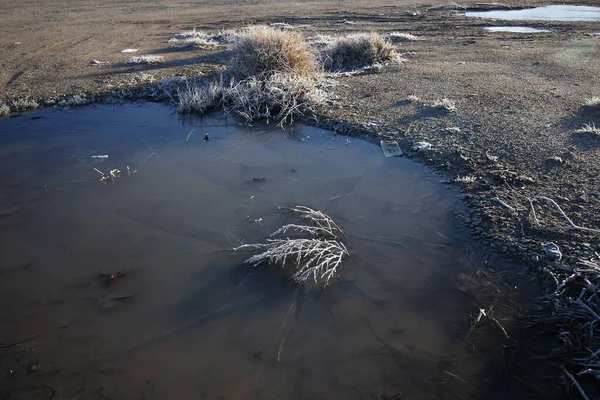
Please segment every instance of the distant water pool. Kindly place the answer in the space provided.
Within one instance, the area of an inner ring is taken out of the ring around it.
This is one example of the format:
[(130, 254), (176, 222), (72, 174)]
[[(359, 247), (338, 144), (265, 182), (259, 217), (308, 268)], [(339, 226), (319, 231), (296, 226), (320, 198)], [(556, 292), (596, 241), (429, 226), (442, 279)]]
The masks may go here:
[(480, 11), (469, 11), (464, 14), (469, 17), (474, 17), (494, 19), (513, 20), (525, 20), (530, 21), (534, 20), (555, 21), (600, 21), (600, 7), (564, 5), (551, 5), (548, 6), (516, 10), (502, 10)]
[(551, 32), (551, 30), (543, 29), (538, 29), (530, 27), (512, 26), (490, 26), (488, 27), (484, 27), (485, 30), (492, 32), (502, 32), (525, 33), (546, 33)]

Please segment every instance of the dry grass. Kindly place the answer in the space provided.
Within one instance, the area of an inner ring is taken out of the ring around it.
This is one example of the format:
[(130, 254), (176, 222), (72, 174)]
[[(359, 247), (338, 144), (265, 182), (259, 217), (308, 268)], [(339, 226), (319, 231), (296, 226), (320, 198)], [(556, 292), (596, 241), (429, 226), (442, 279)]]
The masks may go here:
[(402, 42), (415, 41), (421, 40), (420, 38), (414, 35), (409, 33), (397, 32), (390, 32), (385, 38), (390, 41), (394, 43)]
[(7, 116), (11, 113), (10, 107), (9, 107), (5, 104), (4, 103), (0, 103), (0, 117)]
[(38, 102), (34, 100), (28, 99), (20, 99), (13, 101), (11, 104), (11, 109), (14, 111), (19, 112), (33, 110), (38, 109), (40, 106)]
[[(323, 67), (318, 61), (323, 61), (329, 70), (353, 70), (396, 59), (397, 55), (392, 44), (376, 34), (356, 34), (346, 38), (316, 37), (313, 43), (322, 49), (318, 58), (315, 50), (301, 34), (289, 29), (280, 29), (261, 25), (246, 28), (228, 36), (236, 38), (231, 50), (232, 56), (227, 70), (210, 79), (188, 81), (165, 90), (166, 95), (177, 102), (179, 112), (205, 112), (212, 109), (219, 109), (226, 113), (240, 115), (248, 122), (258, 119), (274, 119), (280, 121), (280, 125), (293, 122), (296, 117), (315, 114), (316, 108), (328, 101), (327, 87), (333, 83), (323, 75)], [(178, 41), (195, 38), (209, 39), (204, 32), (188, 31), (172, 38)]]
[(249, 77), (261, 75), (269, 75), (275, 73), (291, 73), (305, 77), (313, 77), (319, 72), (319, 68), (314, 51), (300, 33), (288, 30), (283, 30), (265, 26), (252, 26), (241, 32), (238, 39), (232, 47), (233, 58), (230, 64), (230, 71), (237, 79), (245, 79)]
[(447, 111), (448, 112), (452, 113), (457, 111), (457, 109), (454, 100), (452, 100), (447, 98), (443, 98), (434, 102), (431, 106), (433, 108), (442, 109)]
[(321, 82), (314, 79), (287, 73), (274, 73), (267, 76), (254, 76), (241, 80), (237, 80), (224, 74), (214, 80), (204, 80), (186, 84), (178, 89), (177, 94), (179, 112), (205, 112), (211, 109), (220, 109), (227, 114), (236, 114), (245, 118), (247, 122), (258, 119), (274, 119), (280, 122), (280, 126), (286, 123), (292, 123), (296, 116), (314, 113), (314, 107), (323, 104), (328, 98)]
[(581, 128), (576, 130), (575, 132), (578, 133), (584, 133), (596, 135), (600, 136), (600, 128), (596, 127), (594, 123), (593, 122), (589, 124), (584, 124)]
[(329, 44), (322, 49), (320, 58), (326, 70), (331, 72), (350, 71), (381, 63), (398, 60), (398, 55), (393, 44), (376, 33), (357, 33), (348, 36), (336, 38)]
[(255, 267), (261, 265), (266, 265), (282, 271), (291, 278), (294, 282), (306, 285), (314, 285), (319, 288), (327, 286), (331, 280), (340, 274), (343, 267), (343, 261), (349, 258), (350, 254), (343, 242), (344, 234), (340, 227), (327, 215), (323, 212), (299, 205), (292, 205), (282, 209), (295, 215), (306, 224), (289, 224), (285, 225), (271, 234), (265, 243), (246, 244), (232, 249), (236, 251), (258, 251), (258, 253), (245, 260), (245, 264)]
[(164, 57), (155, 55), (144, 55), (140, 56), (135, 56), (130, 58), (126, 63), (129, 64), (159, 64), (163, 62), (164, 62)]
[(220, 32), (216, 34), (210, 34), (200, 31), (192, 30), (190, 31), (186, 31), (175, 35), (169, 39), (168, 43), (173, 45), (178, 48), (183, 49), (211, 49), (227, 43), (232, 43), (234, 40), (236, 35), (234, 31), (230, 31)]
[(585, 100), (583, 104), (584, 107), (592, 108), (596, 108), (600, 109), (600, 97), (596, 96), (595, 96)]

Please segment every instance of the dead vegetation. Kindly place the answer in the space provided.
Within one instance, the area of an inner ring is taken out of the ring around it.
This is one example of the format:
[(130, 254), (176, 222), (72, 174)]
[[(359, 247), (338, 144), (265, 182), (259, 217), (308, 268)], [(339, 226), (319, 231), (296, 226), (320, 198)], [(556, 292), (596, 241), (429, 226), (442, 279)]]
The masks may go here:
[(265, 243), (247, 244), (234, 248), (233, 251), (257, 251), (260, 252), (245, 260), (245, 264), (255, 267), (261, 265), (265, 265), (280, 270), (293, 281), (300, 284), (311, 285), (322, 288), (330, 283), (331, 279), (339, 275), (343, 266), (343, 261), (351, 255), (342, 241), (344, 235), (342, 230), (326, 213), (299, 205), (292, 205), (281, 209), (296, 216), (307, 224), (286, 224), (271, 234)]
[(405, 42), (416, 41), (421, 40), (419, 37), (409, 33), (402, 32), (398, 32), (394, 31), (385, 36), (386, 39), (394, 43)]
[(450, 113), (456, 112), (457, 110), (454, 100), (449, 99), (445, 97), (443, 98), (435, 101), (431, 106), (432, 108), (445, 110), (446, 111)]
[(126, 63), (129, 64), (159, 64), (164, 62), (164, 57), (155, 55), (142, 55), (140, 56), (135, 56), (130, 58)]
[(0, 102), (0, 117), (8, 116), (10, 113), (11, 112), (10, 107), (5, 104)]
[(600, 128), (596, 127), (594, 123), (592, 122), (588, 124), (585, 124), (580, 128), (574, 131), (577, 133), (579, 133), (590, 134), (600, 136)]
[(600, 97), (598, 96), (593, 96), (595, 97), (587, 98), (584, 102), (582, 106), (585, 108), (592, 109), (594, 109), (600, 111)]
[(265, 26), (256, 26), (248, 28), (240, 33), (239, 37), (232, 47), (232, 59), (230, 63), (230, 73), (239, 79), (263, 75), (267, 76), (277, 73), (287, 73), (305, 77), (315, 77), (319, 70), (314, 49), (308, 44), (300, 33), (288, 30), (283, 30)]
[(202, 31), (198, 31), (194, 30), (186, 31), (175, 35), (168, 40), (168, 43), (180, 49), (212, 49), (226, 44), (231, 43), (235, 40), (236, 32), (231, 30), (220, 32), (212, 35)]
[(355, 70), (376, 64), (380, 64), (391, 61), (398, 60), (398, 55), (393, 44), (376, 33), (357, 33), (348, 36), (336, 38), (330, 43), (324, 47), (320, 54), (320, 57), (325, 70), (332, 72), (349, 71)]

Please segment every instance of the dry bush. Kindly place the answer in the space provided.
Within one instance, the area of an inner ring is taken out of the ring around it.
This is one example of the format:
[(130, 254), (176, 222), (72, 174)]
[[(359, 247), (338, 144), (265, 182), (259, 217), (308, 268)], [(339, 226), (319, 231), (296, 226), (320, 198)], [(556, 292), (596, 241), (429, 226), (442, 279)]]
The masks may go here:
[(239, 33), (238, 39), (234, 44), (232, 48), (233, 57), (230, 66), (231, 73), (239, 79), (244, 79), (252, 76), (263, 75), (269, 75), (277, 72), (292, 73), (301, 76), (314, 76), (319, 72), (319, 68), (314, 51), (308, 44), (300, 33), (263, 26), (252, 26)]
[(391, 32), (386, 36), (386, 40), (387, 39), (394, 43), (412, 41), (417, 41), (421, 39), (419, 37), (409, 33), (399, 32)]
[(189, 31), (185, 31), (175, 35), (169, 39), (168, 43), (173, 45), (178, 48), (183, 49), (210, 49), (228, 43), (232, 43), (235, 36), (235, 32), (231, 31), (220, 32), (215, 34), (210, 34), (200, 31), (193, 30)]
[(583, 106), (587, 108), (593, 108), (600, 109), (600, 97), (596, 96), (589, 98), (584, 101)]
[(344, 37), (336, 38), (333, 42), (326, 46), (321, 52), (321, 60), (326, 70), (333, 72), (354, 70), (375, 64), (396, 60), (398, 59), (398, 55), (393, 44), (376, 33), (357, 33)]
[(18, 99), (11, 102), (11, 109), (16, 112), (20, 112), (38, 109), (40, 106), (38, 102), (34, 100), (21, 98), (23, 99)]
[(0, 102), (0, 117), (6, 116), (10, 114), (10, 107), (9, 107), (5, 104)]
[(279, 120), (281, 126), (286, 123), (293, 123), (295, 116), (314, 113), (314, 107), (323, 104), (327, 98), (327, 94), (318, 80), (288, 73), (275, 73), (268, 76), (252, 76), (243, 80), (237, 80), (224, 74), (214, 80), (204, 80), (186, 84), (177, 90), (178, 106), (179, 112), (203, 112), (215, 108), (219, 108), (227, 114), (236, 114), (242, 116), (248, 122), (262, 118)]

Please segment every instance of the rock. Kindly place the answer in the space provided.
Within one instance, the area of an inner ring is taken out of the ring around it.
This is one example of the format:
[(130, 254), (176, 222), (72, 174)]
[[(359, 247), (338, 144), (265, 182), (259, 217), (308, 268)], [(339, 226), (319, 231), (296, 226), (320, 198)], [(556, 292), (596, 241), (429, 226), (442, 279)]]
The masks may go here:
[(554, 243), (548, 243), (543, 245), (547, 260), (551, 262), (557, 262), (561, 260), (562, 258), (562, 254), (559, 247)]
[(414, 143), (414, 145), (412, 146), (412, 150), (416, 151), (421, 152), (429, 151), (433, 147), (431, 143), (423, 141), (421, 141)]

